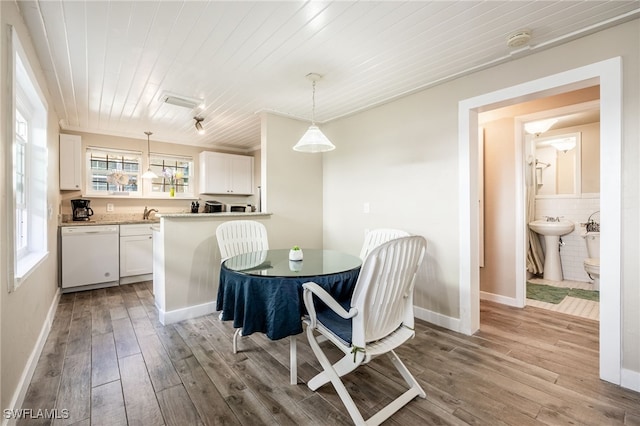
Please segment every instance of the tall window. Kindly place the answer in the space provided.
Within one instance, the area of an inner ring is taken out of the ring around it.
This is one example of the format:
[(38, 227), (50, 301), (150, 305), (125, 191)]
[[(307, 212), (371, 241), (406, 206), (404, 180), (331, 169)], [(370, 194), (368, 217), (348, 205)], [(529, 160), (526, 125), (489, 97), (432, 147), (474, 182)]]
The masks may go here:
[(140, 152), (127, 151), (121, 150), (112, 150), (100, 148), (88, 148), (86, 153), (87, 157), (87, 183), (86, 181), (87, 194), (98, 195), (123, 196), (141, 196), (142, 192), (139, 184), (141, 173), (141, 163), (142, 157)]
[(47, 221), (49, 216), (47, 206), (47, 174), (48, 164), (47, 141), (47, 112), (46, 105), (16, 34), (12, 30), (13, 61), (12, 65), (14, 94), (13, 99), (13, 140), (11, 146), (12, 151), (7, 157), (11, 162), (10, 194), (12, 194), (13, 208), (9, 214), (14, 225), (14, 248), (11, 254), (14, 280), (10, 285), (10, 290), (14, 289), (47, 257)]

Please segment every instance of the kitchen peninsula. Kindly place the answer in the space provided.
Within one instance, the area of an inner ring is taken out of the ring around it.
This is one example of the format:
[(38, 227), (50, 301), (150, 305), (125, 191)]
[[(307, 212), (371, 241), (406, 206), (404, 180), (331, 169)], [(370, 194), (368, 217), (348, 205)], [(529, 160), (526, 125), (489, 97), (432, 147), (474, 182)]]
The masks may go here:
[(153, 240), (153, 289), (160, 322), (165, 325), (214, 312), (218, 286), (221, 260), (215, 232), (220, 223), (231, 220), (256, 220), (263, 223), (269, 228), (270, 213), (255, 212), (251, 213), (229, 213), (192, 214), (188, 213), (172, 214), (157, 214), (161, 222), (154, 227)]

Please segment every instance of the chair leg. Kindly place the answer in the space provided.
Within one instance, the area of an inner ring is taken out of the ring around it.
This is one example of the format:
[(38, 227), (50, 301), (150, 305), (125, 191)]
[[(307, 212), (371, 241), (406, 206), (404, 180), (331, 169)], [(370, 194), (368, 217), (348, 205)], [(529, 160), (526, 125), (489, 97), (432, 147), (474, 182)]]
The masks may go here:
[[(332, 366), (336, 374), (340, 377), (342, 377), (351, 372), (355, 370), (361, 363), (354, 363), (353, 359), (353, 355), (347, 354)], [(312, 378), (308, 383), (308, 387), (312, 390), (316, 390), (322, 386), (330, 381), (330, 379), (326, 373), (327, 372), (322, 372)]]
[(396, 368), (402, 376), (409, 388), (414, 389), (419, 393), (416, 395), (422, 398), (426, 398), (426, 394), (422, 388), (417, 381), (404, 364), (393, 350), (387, 353), (391, 361)]
[(317, 342), (311, 327), (307, 327), (307, 335), (311, 347), (322, 367), (326, 376), (333, 385), (346, 408), (350, 416), (356, 425), (365, 425), (366, 423), (337, 373)]
[(242, 336), (242, 330), (241, 328), (237, 328), (235, 332), (233, 338), (233, 353), (236, 354), (237, 352), (237, 344), (238, 336)]

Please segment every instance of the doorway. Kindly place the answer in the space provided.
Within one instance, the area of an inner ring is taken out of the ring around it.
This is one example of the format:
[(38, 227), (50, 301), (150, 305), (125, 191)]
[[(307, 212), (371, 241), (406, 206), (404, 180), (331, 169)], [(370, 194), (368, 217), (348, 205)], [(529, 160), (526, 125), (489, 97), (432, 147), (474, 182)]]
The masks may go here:
[[(476, 177), (478, 173), (478, 113), (499, 107), (600, 84), (601, 91), (601, 122), (600, 139), (608, 142), (601, 144), (601, 172), (600, 187), (608, 190), (601, 192), (601, 220), (607, 224), (606, 232), (601, 232), (601, 267), (600, 378), (619, 385), (621, 378), (621, 321), (619, 313), (620, 306), (621, 208), (621, 107), (622, 101), (621, 58), (611, 59), (465, 100), (459, 103), (459, 146), (460, 216), (459, 220), (460, 242), (460, 305), (461, 329), (464, 333), (473, 334), (480, 328), (478, 201), (478, 185)], [(524, 274), (525, 266), (524, 240), (525, 236), (524, 183), (521, 175), (516, 175), (516, 187), (521, 189), (516, 196), (521, 202), (516, 203), (516, 223), (523, 224), (515, 228), (516, 240), (523, 244), (516, 244), (516, 269)]]

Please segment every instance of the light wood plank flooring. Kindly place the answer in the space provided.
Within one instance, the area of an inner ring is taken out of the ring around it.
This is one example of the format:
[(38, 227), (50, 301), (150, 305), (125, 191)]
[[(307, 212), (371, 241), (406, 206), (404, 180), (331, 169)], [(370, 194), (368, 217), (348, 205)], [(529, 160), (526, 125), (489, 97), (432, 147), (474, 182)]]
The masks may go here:
[[(298, 336), (299, 385), (288, 385), (288, 339), (273, 342), (258, 334), (240, 339), (238, 355), (231, 352), (233, 328), (212, 315), (167, 326), (159, 325), (149, 282), (111, 288), (63, 295), (53, 325), (23, 405), (24, 409), (68, 409), (69, 418), (52, 421), (41, 419), (22, 420), (17, 424), (140, 425), (344, 425), (352, 423), (330, 384), (313, 393), (303, 384), (319, 370), (303, 334)], [(413, 401), (384, 424), (393, 425), (566, 425), (640, 425), (640, 394), (598, 380), (598, 323), (528, 307), (521, 310), (483, 301), (481, 308), (481, 332), (469, 337), (418, 321), (415, 338), (397, 351), (427, 392), (427, 398)], [(401, 392), (400, 381), (386, 357), (377, 359), (344, 379), (365, 416), (369, 416)]]

